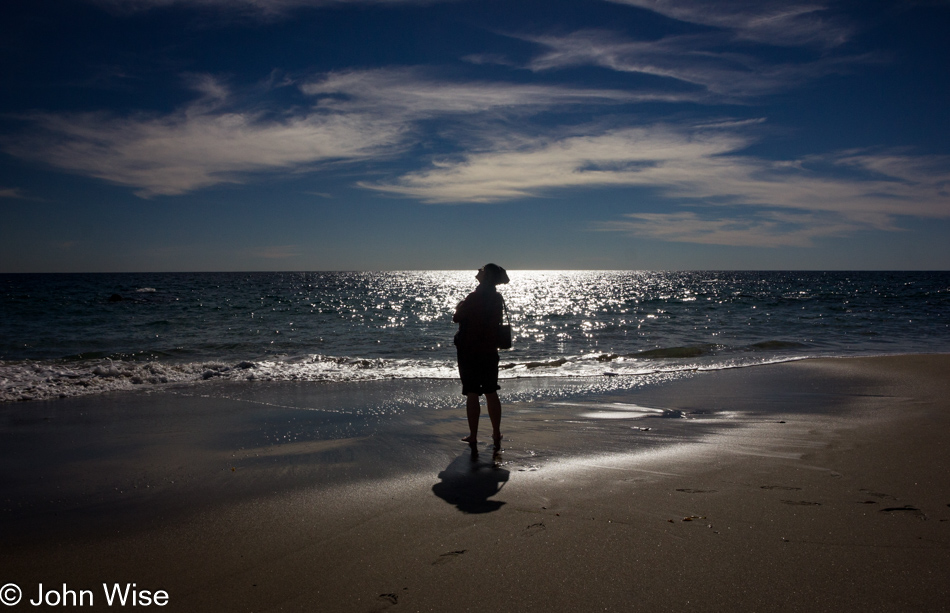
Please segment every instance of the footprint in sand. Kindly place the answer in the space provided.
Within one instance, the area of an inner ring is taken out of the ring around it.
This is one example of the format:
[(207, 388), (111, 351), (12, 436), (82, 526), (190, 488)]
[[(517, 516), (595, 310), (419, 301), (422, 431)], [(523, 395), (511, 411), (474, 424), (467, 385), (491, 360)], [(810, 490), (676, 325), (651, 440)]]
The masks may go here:
[(866, 493), (867, 495), (886, 500), (895, 501), (899, 499), (891, 495), (884, 493), (876, 492), (866, 489), (860, 489), (859, 491)]
[(439, 565), (448, 563), (467, 552), (468, 551), (464, 549), (462, 550), (451, 551), (440, 555), (439, 558), (432, 563), (434, 565)]
[(762, 489), (773, 490), (794, 491), (798, 491), (803, 488), (789, 486), (773, 485), (764, 485), (759, 487)]
[(806, 501), (782, 500), (781, 502), (785, 504), (791, 505), (802, 506), (821, 506), (821, 503), (816, 502)]
[(922, 520), (926, 520), (927, 516), (918, 508), (909, 505), (905, 505), (902, 507), (891, 507), (878, 510), (883, 513), (900, 513), (900, 512), (915, 516)]
[(695, 494), (714, 493), (718, 490), (707, 490), (687, 488), (677, 488), (676, 491), (686, 493)]
[(546, 530), (546, 525), (542, 522), (537, 522), (539, 523), (532, 524), (526, 527), (523, 532), (527, 536), (532, 536), (542, 531)]

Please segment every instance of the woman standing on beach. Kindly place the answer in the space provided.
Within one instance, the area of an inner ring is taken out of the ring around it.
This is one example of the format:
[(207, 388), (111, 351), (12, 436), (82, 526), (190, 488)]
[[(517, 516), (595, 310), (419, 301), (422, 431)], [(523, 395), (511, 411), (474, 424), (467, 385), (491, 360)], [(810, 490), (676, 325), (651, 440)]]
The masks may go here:
[(497, 339), (497, 330), (502, 321), (504, 305), (503, 297), (496, 290), (497, 284), (506, 284), (510, 281), (503, 267), (489, 263), (479, 270), (476, 277), (480, 285), (457, 306), (452, 321), (459, 324), (459, 330), (455, 336), (460, 376), (462, 383), (462, 392), (466, 397), (466, 406), (470, 435), (461, 439), (474, 447), (477, 442), (477, 434), (480, 411), (479, 395), (485, 395), (488, 414), (492, 425), (494, 447), (499, 450), (502, 437), (500, 430), (501, 407), (497, 392), (500, 388), (497, 382), (499, 362)]

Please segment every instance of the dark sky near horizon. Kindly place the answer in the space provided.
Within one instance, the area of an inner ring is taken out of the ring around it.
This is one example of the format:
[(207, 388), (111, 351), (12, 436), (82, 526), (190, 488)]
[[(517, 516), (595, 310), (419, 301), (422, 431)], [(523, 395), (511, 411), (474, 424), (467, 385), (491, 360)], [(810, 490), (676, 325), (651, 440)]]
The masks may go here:
[(950, 1), (720, 0), (73, 0), (5, 3), (0, 10), (0, 272), (473, 269), (491, 260), (513, 269), (950, 269)]

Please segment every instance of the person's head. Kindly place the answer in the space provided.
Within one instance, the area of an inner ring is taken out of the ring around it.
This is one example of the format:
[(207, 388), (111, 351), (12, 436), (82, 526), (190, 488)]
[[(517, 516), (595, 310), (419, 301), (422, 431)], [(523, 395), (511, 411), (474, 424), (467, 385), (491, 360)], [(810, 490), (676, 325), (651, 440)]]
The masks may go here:
[(485, 283), (493, 285), (505, 284), (509, 283), (509, 278), (504, 268), (493, 263), (489, 263), (479, 269), (476, 279), (481, 283)]

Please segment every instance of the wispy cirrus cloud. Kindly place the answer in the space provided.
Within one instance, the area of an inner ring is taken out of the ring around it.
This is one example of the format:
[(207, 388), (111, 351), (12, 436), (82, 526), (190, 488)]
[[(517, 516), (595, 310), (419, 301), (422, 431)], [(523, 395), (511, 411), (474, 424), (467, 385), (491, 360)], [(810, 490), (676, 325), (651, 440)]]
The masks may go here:
[(635, 91), (601, 88), (581, 88), (567, 86), (478, 81), (456, 81), (427, 76), (423, 70), (412, 68), (388, 68), (373, 70), (335, 71), (316, 79), (302, 82), (300, 88), (303, 93), (317, 97), (321, 108), (353, 113), (358, 112), (369, 112), (410, 119), (449, 114), (465, 114), (487, 112), (517, 112), (520, 108), (532, 112), (558, 106), (588, 104), (611, 104), (663, 100), (677, 100), (685, 97), (658, 91)]
[(411, 69), (336, 72), (303, 81), (296, 87), (311, 101), (310, 105), (281, 112), (241, 109), (241, 100), (218, 81), (206, 75), (188, 75), (188, 84), (201, 95), (193, 102), (172, 113), (119, 116), (108, 113), (33, 113), (22, 116), (33, 128), (17, 136), (4, 139), (2, 149), (11, 154), (134, 188), (139, 196), (176, 195), (219, 184), (244, 182), (250, 174), (267, 171), (291, 171), (331, 162), (379, 159), (391, 156), (412, 143), (416, 122), (434, 117), (464, 114), (469, 119), (480, 113), (536, 112), (545, 108), (568, 105), (615, 104), (649, 98), (652, 94), (607, 90), (497, 83), (437, 81)]
[(320, 164), (391, 157), (413, 143), (418, 122), (434, 118), (460, 118), (470, 126), (480, 114), (508, 117), (534, 114), (545, 109), (651, 101), (689, 99), (689, 95), (531, 84), (440, 80), (413, 68), (340, 71), (280, 84), (295, 87), (311, 101), (310, 106), (280, 114), (273, 111), (241, 110), (239, 97), (211, 75), (186, 74), (186, 84), (198, 94), (197, 99), (172, 113), (122, 116), (106, 113), (34, 113), (22, 116), (34, 129), (2, 142), (5, 152), (136, 189), (138, 196), (178, 195), (218, 184), (244, 182), (250, 174), (268, 171), (291, 171)]
[(17, 188), (4, 188), (0, 187), (0, 198), (17, 199), (25, 199), (27, 198), (23, 193), (21, 189)]
[(843, 44), (853, 35), (853, 27), (831, 13), (832, 4), (828, 2), (801, 2), (781, 0), (607, 0), (612, 2), (634, 6), (656, 12), (673, 19), (728, 31), (738, 39), (773, 45), (834, 47)]
[(715, 211), (683, 211), (671, 213), (632, 213), (623, 215), (622, 219), (591, 224), (594, 230), (620, 232), (631, 236), (651, 238), (669, 242), (746, 247), (809, 247), (816, 238), (841, 237), (872, 228), (867, 225), (836, 215), (819, 215), (808, 213), (792, 214), (773, 211), (759, 212), (752, 215), (717, 215)]
[(688, 35), (670, 36), (657, 40), (635, 41), (609, 31), (583, 30), (566, 35), (548, 36), (518, 36), (543, 47), (545, 51), (533, 58), (526, 67), (535, 71), (541, 71), (582, 66), (596, 66), (620, 72), (643, 74), (661, 78), (694, 88), (712, 98), (736, 102), (749, 97), (770, 94), (790, 89), (827, 75), (846, 73), (857, 65), (879, 60), (871, 55), (837, 57), (825, 56), (809, 61), (794, 63), (773, 63), (751, 54), (723, 49), (719, 35)]
[(367, 188), (414, 197), (430, 203), (475, 202), (495, 202), (542, 195), (547, 189), (639, 184), (650, 169), (675, 160), (701, 159), (741, 148), (747, 144), (747, 140), (730, 134), (689, 134), (658, 126), (654, 127), (617, 129), (602, 134), (543, 139), (521, 138), (511, 134), (497, 136), (494, 148), (488, 151), (435, 160), (430, 169), (406, 174), (394, 183), (361, 184)]
[(382, 118), (321, 113), (311, 113), (280, 120), (265, 119), (255, 112), (218, 112), (195, 104), (171, 114), (118, 117), (105, 113), (80, 113), (64, 114), (36, 113), (25, 116), (37, 129), (8, 141), (4, 149), (14, 155), (43, 162), (67, 170), (134, 188), (138, 196), (177, 195), (218, 184), (244, 182), (248, 173), (293, 169), (302, 165), (377, 156), (400, 141), (404, 127)]
[[(675, 212), (632, 214), (620, 220), (600, 222), (595, 227), (677, 240), (705, 243), (755, 245), (763, 244), (802, 245), (817, 237), (847, 234), (863, 229), (897, 230), (899, 217), (950, 219), (950, 158), (938, 156), (914, 156), (901, 152), (846, 152), (797, 160), (774, 161), (740, 154), (754, 139), (743, 123), (704, 126), (657, 126), (615, 129), (595, 135), (571, 136), (524, 144), (509, 136), (499, 139), (495, 150), (436, 160), (429, 169), (405, 174), (396, 181), (361, 184), (370, 189), (416, 198), (429, 203), (494, 202), (545, 195), (564, 189), (623, 187), (649, 190), (630, 197), (646, 200), (650, 191)], [(749, 212), (745, 216), (735, 217), (736, 208)]]

